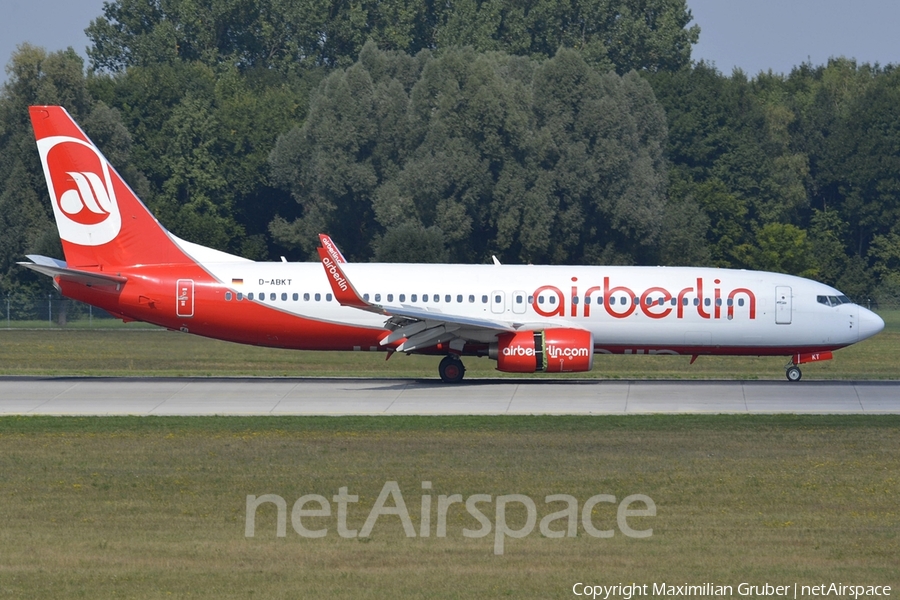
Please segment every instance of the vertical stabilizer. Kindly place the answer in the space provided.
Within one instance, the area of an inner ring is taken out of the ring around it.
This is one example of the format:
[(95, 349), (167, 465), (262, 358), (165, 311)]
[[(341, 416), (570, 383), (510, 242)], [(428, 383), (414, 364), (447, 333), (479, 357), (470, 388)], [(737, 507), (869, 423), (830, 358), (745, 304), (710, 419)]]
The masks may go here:
[(181, 250), (96, 147), (74, 121), (64, 108), (57, 106), (31, 106), (30, 115), (54, 213), (68, 267), (99, 268), (120, 266), (192, 262)]

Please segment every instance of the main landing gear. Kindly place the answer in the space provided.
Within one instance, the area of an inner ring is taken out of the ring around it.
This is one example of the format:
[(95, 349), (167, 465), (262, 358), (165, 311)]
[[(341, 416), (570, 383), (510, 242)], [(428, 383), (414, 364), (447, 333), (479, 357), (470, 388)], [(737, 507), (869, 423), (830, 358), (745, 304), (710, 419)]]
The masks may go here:
[(439, 364), (439, 372), (441, 379), (444, 383), (457, 383), (463, 380), (465, 372), (465, 368), (459, 356), (451, 354), (444, 357)]

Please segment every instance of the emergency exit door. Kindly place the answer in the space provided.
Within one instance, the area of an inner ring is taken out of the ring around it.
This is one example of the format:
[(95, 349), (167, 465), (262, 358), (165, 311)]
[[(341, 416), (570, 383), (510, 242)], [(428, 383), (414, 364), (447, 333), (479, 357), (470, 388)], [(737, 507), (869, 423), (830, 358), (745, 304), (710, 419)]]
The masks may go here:
[(190, 279), (179, 279), (176, 283), (176, 315), (179, 317), (192, 317), (194, 312), (194, 281)]

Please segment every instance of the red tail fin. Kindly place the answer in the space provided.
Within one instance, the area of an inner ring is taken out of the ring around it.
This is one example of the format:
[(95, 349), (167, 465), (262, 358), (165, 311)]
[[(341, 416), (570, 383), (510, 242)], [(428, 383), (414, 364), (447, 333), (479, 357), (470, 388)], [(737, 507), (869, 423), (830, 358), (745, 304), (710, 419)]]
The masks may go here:
[(68, 267), (94, 267), (191, 262), (173, 240), (78, 126), (64, 108), (57, 106), (31, 106), (30, 114), (58, 229)]

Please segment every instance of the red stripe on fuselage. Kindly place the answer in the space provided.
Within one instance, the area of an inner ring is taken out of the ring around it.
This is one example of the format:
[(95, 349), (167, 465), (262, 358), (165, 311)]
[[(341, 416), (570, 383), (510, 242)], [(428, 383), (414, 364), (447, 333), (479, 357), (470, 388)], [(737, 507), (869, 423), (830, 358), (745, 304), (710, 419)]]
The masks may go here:
[[(176, 269), (169, 265), (157, 265), (135, 269), (127, 273), (128, 281), (118, 289), (114, 286), (89, 286), (60, 279), (59, 284), (64, 296), (94, 305), (115, 315), (204, 336), (233, 342), (283, 348), (313, 350), (352, 350), (356, 348), (376, 347), (387, 332), (381, 328), (368, 328), (329, 322), (296, 315), (256, 301), (237, 300), (236, 292), (214, 280), (200, 266), (179, 264)], [(171, 274), (177, 271), (177, 280), (194, 280), (193, 300), (194, 304), (193, 318), (177, 317), (176, 280)], [(225, 292), (231, 292), (232, 301), (225, 301)]]

